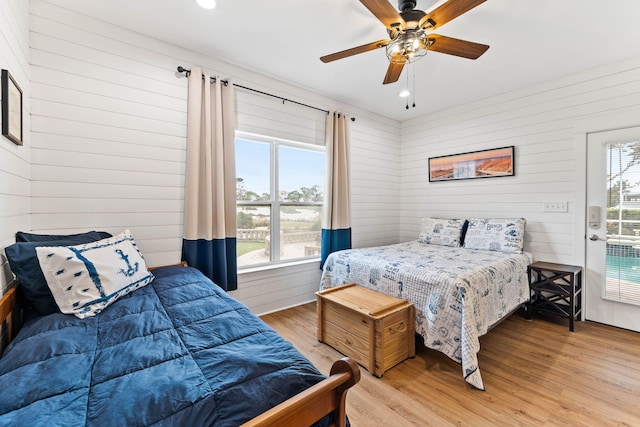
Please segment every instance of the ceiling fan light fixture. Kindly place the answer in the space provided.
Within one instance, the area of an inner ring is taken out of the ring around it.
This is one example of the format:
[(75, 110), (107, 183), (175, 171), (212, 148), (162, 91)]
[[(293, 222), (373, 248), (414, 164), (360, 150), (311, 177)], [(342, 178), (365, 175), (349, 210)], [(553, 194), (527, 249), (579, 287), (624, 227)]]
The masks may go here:
[(389, 62), (396, 64), (403, 64), (413, 62), (423, 57), (427, 54), (430, 43), (428, 38), (428, 34), (421, 28), (408, 29), (396, 35), (385, 47), (386, 52)]
[(399, 97), (405, 98), (410, 96), (411, 92), (407, 89), (403, 89), (399, 94)]
[(216, 6), (216, 1), (214, 0), (196, 0), (197, 4), (201, 7), (205, 9), (214, 9)]

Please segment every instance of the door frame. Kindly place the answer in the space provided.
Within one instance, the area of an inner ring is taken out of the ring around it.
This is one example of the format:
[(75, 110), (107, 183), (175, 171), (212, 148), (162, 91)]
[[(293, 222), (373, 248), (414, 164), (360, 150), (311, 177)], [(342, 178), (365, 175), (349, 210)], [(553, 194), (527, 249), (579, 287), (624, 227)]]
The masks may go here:
[[(587, 194), (587, 139), (589, 134), (600, 132), (640, 126), (640, 107), (617, 110), (609, 113), (599, 114), (576, 120), (573, 125), (573, 137), (575, 158), (574, 162), (575, 196), (576, 209), (573, 214), (573, 241), (574, 251), (573, 262), (586, 269), (587, 208), (586, 204)], [(586, 293), (581, 291), (582, 307), (586, 309)], [(585, 319), (584, 311), (581, 318)], [(584, 271), (583, 276), (586, 280), (586, 275)], [(583, 290), (587, 285), (583, 284)]]

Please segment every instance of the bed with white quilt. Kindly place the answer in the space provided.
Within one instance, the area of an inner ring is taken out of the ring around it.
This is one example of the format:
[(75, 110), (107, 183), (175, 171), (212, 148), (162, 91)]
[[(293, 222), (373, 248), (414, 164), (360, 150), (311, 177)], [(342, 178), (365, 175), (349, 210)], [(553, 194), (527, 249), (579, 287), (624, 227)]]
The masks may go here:
[(514, 311), (529, 299), (527, 268), (531, 261), (530, 255), (523, 253), (525, 220), (521, 218), (497, 219), (446, 219), (424, 218), (418, 240), (398, 244), (376, 247), (345, 250), (331, 254), (323, 266), (321, 290), (348, 283), (353, 283), (412, 302), (416, 312), (416, 332), (422, 336), (427, 347), (441, 352), (461, 364), (465, 380), (474, 387), (485, 390), (478, 365), (479, 337), (487, 333), (489, 329)]

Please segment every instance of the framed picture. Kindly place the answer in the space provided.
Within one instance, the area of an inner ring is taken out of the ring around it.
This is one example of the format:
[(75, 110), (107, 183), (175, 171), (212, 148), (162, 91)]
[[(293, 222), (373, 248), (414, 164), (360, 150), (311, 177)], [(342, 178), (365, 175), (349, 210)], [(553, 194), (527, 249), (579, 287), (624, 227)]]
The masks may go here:
[(514, 176), (514, 146), (505, 147), (479, 151), (443, 156), (429, 158), (429, 182), (442, 181), (509, 176)]
[(3, 69), (1, 73), (2, 129), (2, 134), (18, 145), (23, 145), (22, 97), (22, 91), (8, 71)]

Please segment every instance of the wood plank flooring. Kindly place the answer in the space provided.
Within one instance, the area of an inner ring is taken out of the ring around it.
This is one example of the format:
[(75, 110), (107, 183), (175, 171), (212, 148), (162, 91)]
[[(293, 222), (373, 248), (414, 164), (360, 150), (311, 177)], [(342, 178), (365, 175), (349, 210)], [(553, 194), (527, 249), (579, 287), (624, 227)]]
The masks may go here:
[[(576, 322), (575, 332), (571, 333), (565, 323), (537, 319), (528, 321), (517, 312), (481, 338), (479, 361), (486, 391), (475, 390), (464, 382), (460, 366), (442, 354), (425, 348), (421, 343), (417, 344), (415, 359), (405, 361), (385, 373), (381, 380), (361, 368), (361, 381), (348, 392), (347, 411), (352, 427), (452, 426), (640, 426), (640, 334), (590, 322)], [(315, 302), (263, 316), (263, 320), (293, 344), (324, 373), (328, 374), (331, 364), (343, 355), (316, 340), (316, 313)]]

